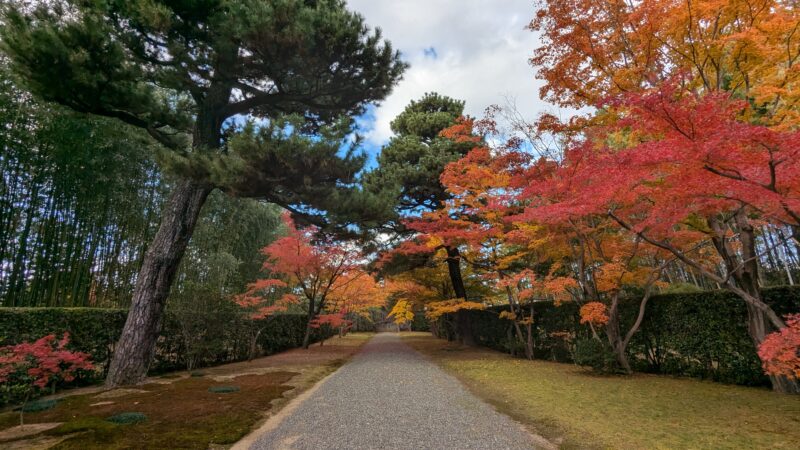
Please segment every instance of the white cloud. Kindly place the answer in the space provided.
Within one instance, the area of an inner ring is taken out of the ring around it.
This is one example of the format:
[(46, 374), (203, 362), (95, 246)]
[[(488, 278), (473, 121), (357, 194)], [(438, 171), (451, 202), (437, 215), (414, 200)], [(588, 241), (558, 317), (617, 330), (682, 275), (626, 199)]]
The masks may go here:
[[(554, 109), (538, 98), (539, 81), (534, 78), (534, 70), (527, 62), (538, 43), (538, 36), (524, 28), (536, 13), (531, 0), (406, 0), (398, 1), (376, 0), (348, 0), (349, 8), (361, 13), (371, 27), (379, 27), (411, 66), (393, 92), (374, 112), (375, 123), (367, 133), (368, 142), (374, 145), (383, 144), (392, 135), (388, 124), (411, 100), (420, 98), (425, 92), (436, 92), (466, 101), (466, 113), (481, 117), (485, 108), (493, 104), (504, 104), (507, 98), (513, 98), (519, 110), (528, 118), (533, 119), (540, 112)], [(431, 48), (435, 50), (436, 56), (431, 55)]]

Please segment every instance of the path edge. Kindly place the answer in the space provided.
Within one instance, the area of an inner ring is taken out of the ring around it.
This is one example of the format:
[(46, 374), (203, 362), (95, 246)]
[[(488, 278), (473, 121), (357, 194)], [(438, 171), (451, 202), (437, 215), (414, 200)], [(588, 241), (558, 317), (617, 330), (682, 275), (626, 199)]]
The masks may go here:
[[(278, 410), (271, 413), (259, 427), (251, 431), (232, 446), (231, 445), (230, 450), (248, 450), (261, 436), (274, 430), (303, 403), (307, 400), (326, 382), (338, 372), (362, 351), (360, 348), (352, 357), (343, 364), (308, 388), (301, 393), (295, 396)], [(372, 335), (369, 340), (362, 345), (362, 347), (374, 338)]]
[[(554, 442), (540, 434), (536, 430), (513, 417), (499, 410), (496, 406), (473, 391), (466, 383), (466, 382), (447, 370), (432, 357), (418, 350), (406, 342), (402, 343), (407, 346), (441, 371), (452, 378), (468, 393), (486, 405), (498, 414), (506, 417), (513, 423), (518, 426), (521, 431), (529, 436), (535, 445), (544, 450), (556, 450), (560, 447), (558, 443)], [(441, 339), (426, 331), (435, 339)], [(403, 341), (403, 336), (399, 334), (401, 341)]]

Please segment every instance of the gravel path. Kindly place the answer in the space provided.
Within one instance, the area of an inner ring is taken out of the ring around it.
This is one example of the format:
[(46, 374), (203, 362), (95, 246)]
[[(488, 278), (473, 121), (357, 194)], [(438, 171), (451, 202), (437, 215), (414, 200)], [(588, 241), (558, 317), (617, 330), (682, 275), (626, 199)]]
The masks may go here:
[(535, 447), (532, 438), (521, 426), (471, 394), (455, 379), (407, 345), (395, 333), (380, 333), (366, 344), (360, 353), (326, 380), (272, 430), (258, 437), (250, 449), (460, 449), (529, 449)]

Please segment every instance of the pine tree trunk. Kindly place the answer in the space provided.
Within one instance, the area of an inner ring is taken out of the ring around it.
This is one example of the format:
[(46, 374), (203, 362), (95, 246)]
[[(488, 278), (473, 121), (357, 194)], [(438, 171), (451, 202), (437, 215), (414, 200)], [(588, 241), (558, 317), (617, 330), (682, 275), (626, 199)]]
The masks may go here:
[(202, 206), (211, 190), (208, 186), (188, 180), (180, 180), (171, 193), (164, 208), (161, 223), (155, 236), (147, 251), (137, 278), (130, 310), (120, 338), (116, 345), (106, 380), (106, 385), (115, 386), (135, 384), (144, 380), (155, 351), (155, 345), (159, 334), (163, 309), (179, 265), (194, 229)]
[[(466, 292), (461, 272), (460, 263), (460, 253), (457, 247), (445, 247), (447, 254), (447, 262), (449, 274), (455, 295), (458, 299), (466, 300)], [(456, 331), (460, 343), (464, 345), (473, 346), (477, 345), (473, 334), (467, 311), (463, 310), (458, 310), (455, 314)]]
[(466, 299), (466, 292), (461, 272), (460, 263), (460, 253), (457, 247), (446, 247), (448, 271), (456, 298), (462, 299)]

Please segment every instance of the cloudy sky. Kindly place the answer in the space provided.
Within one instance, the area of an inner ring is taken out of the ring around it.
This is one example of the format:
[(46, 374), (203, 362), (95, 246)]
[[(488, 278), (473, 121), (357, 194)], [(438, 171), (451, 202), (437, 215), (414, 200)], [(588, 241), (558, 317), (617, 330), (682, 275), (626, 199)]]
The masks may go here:
[(479, 117), (490, 104), (505, 104), (507, 98), (512, 98), (521, 112), (532, 119), (538, 112), (555, 110), (538, 99), (538, 81), (534, 79), (534, 69), (526, 63), (537, 43), (537, 36), (524, 28), (535, 15), (532, 0), (348, 0), (349, 7), (361, 13), (371, 27), (380, 27), (385, 35), (402, 54), (404, 59), (411, 64), (403, 79), (388, 99), (363, 119), (361, 128), (367, 139), (368, 148), (372, 154), (392, 135), (388, 123), (413, 99), (420, 98), (424, 93), (433, 91), (466, 101), (466, 113)]

